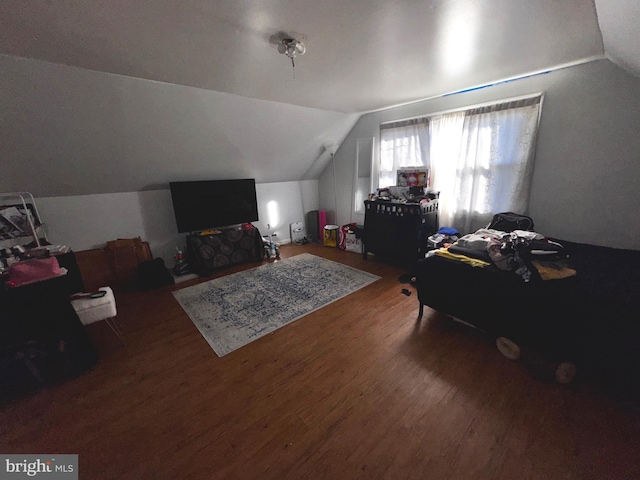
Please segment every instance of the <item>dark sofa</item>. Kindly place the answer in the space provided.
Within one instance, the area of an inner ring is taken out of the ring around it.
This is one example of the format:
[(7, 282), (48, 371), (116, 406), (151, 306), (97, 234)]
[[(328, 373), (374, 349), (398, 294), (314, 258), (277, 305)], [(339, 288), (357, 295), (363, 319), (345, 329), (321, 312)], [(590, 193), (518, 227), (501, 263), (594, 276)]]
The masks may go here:
[(635, 395), (640, 394), (640, 251), (619, 249), (555, 240), (563, 245), (568, 256), (568, 266), (578, 271), (575, 276), (559, 280), (533, 280), (526, 283), (514, 273), (497, 269), (494, 265), (484, 268), (472, 267), (464, 263), (435, 255), (418, 262), (416, 269), (416, 285), (421, 313), (425, 305), (468, 323), (495, 338), (506, 337), (520, 346), (532, 349), (554, 362), (570, 362), (576, 365), (578, 373), (621, 387)]

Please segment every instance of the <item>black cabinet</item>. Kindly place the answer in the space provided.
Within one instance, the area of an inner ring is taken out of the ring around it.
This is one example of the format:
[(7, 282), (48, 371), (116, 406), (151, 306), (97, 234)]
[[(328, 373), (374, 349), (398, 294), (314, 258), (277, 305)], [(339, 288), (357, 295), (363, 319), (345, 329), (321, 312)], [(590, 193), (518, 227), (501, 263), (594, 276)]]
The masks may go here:
[(412, 263), (426, 255), (428, 237), (436, 232), (439, 228), (438, 213), (438, 197), (424, 203), (405, 203), (377, 200), (365, 201), (364, 247), (363, 254), (372, 253), (379, 256), (397, 260), (402, 262)]
[(83, 291), (83, 284), (74, 253), (67, 253), (56, 257), (60, 266), (66, 268), (69, 273), (65, 275), (17, 287), (0, 288), (0, 401), (7, 400), (15, 396), (81, 373), (92, 367), (98, 361), (98, 353), (69, 300), (71, 294)]

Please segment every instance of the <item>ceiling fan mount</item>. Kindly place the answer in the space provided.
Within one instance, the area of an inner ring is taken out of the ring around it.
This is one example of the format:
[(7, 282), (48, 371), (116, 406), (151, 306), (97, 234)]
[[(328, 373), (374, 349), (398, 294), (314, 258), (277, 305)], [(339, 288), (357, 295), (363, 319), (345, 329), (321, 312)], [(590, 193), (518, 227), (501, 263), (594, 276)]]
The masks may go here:
[(306, 46), (301, 42), (291, 37), (286, 37), (281, 40), (278, 46), (278, 50), (280, 54), (283, 54), (290, 58), (292, 62), (292, 66), (295, 67), (294, 60), (296, 56), (303, 55), (306, 51)]
[(306, 51), (306, 46), (301, 42), (293, 38), (284, 38), (279, 45), (278, 48), (279, 53), (284, 54), (290, 58), (294, 58), (298, 55), (303, 55)]

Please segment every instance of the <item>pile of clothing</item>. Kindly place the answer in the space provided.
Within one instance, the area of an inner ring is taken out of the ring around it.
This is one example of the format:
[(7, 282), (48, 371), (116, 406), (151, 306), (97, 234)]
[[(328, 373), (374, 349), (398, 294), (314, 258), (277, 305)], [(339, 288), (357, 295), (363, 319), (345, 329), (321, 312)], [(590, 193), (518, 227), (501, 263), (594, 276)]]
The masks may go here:
[(563, 246), (559, 243), (546, 238), (537, 232), (524, 230), (515, 230), (507, 232), (489, 228), (482, 228), (471, 234), (464, 235), (448, 247), (443, 247), (429, 252), (427, 256), (438, 255), (469, 264), (476, 267), (487, 267), (492, 266), (498, 269), (512, 272), (519, 276), (525, 283), (533, 279), (547, 280), (565, 278), (575, 275), (576, 271), (568, 267), (566, 254)]
[(428, 237), (428, 242), (431, 248), (439, 248), (446, 247), (452, 244), (458, 240), (460, 236), (459, 232), (455, 229), (450, 227), (442, 227), (435, 234)]

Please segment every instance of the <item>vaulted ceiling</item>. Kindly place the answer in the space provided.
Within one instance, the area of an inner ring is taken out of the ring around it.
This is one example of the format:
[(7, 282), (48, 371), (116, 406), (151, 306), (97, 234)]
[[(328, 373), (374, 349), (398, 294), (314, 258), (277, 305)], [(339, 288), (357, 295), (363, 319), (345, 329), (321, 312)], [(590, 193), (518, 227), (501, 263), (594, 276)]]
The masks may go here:
[(640, 3), (636, 0), (595, 0), (599, 23), (602, 33), (606, 54), (611, 60), (640, 77), (640, 28)]
[[(282, 103), (282, 119), (255, 126), (265, 136), (277, 137), (280, 147), (247, 149), (246, 174), (256, 176), (258, 181), (300, 180), (309, 171), (320, 172), (315, 162), (329, 136), (339, 142), (348, 133), (358, 114), (567, 65), (608, 56), (626, 68), (640, 72), (640, 40), (636, 27), (640, 18), (639, 3), (635, 0), (434, 0), (375, 0), (363, 1), (321, 0), (59, 0), (53, 3), (31, 0), (4, 0), (0, 4), (0, 54), (121, 76), (125, 79), (131, 77), (255, 99), (256, 110), (276, 119)], [(305, 43), (308, 51), (293, 62), (279, 52), (277, 42), (286, 33)], [(261, 162), (260, 151), (278, 158), (279, 175), (253, 174)], [(144, 172), (132, 185), (121, 185), (114, 190), (138, 189), (155, 181)], [(26, 70), (9, 76), (16, 91)], [(311, 117), (318, 118), (314, 134), (302, 125)], [(53, 67), (32, 67), (45, 75)], [(68, 72), (57, 81), (70, 84)], [(263, 101), (278, 102), (265, 109)], [(234, 148), (242, 151), (244, 138)], [(243, 111), (252, 111), (243, 99)], [(227, 132), (217, 131), (220, 137), (228, 138)], [(127, 156), (132, 152), (112, 152)]]
[[(0, 9), (3, 25), (0, 35), (0, 52), (106, 72), (340, 112), (362, 112), (413, 101), (604, 54), (594, 3), (590, 0), (380, 0), (348, 2), (341, 0), (204, 0), (170, 1), (146, 0), (42, 1), (4, 0)], [(296, 59), (295, 73), (289, 59), (279, 53), (275, 42), (282, 31), (306, 42), (307, 54)]]

